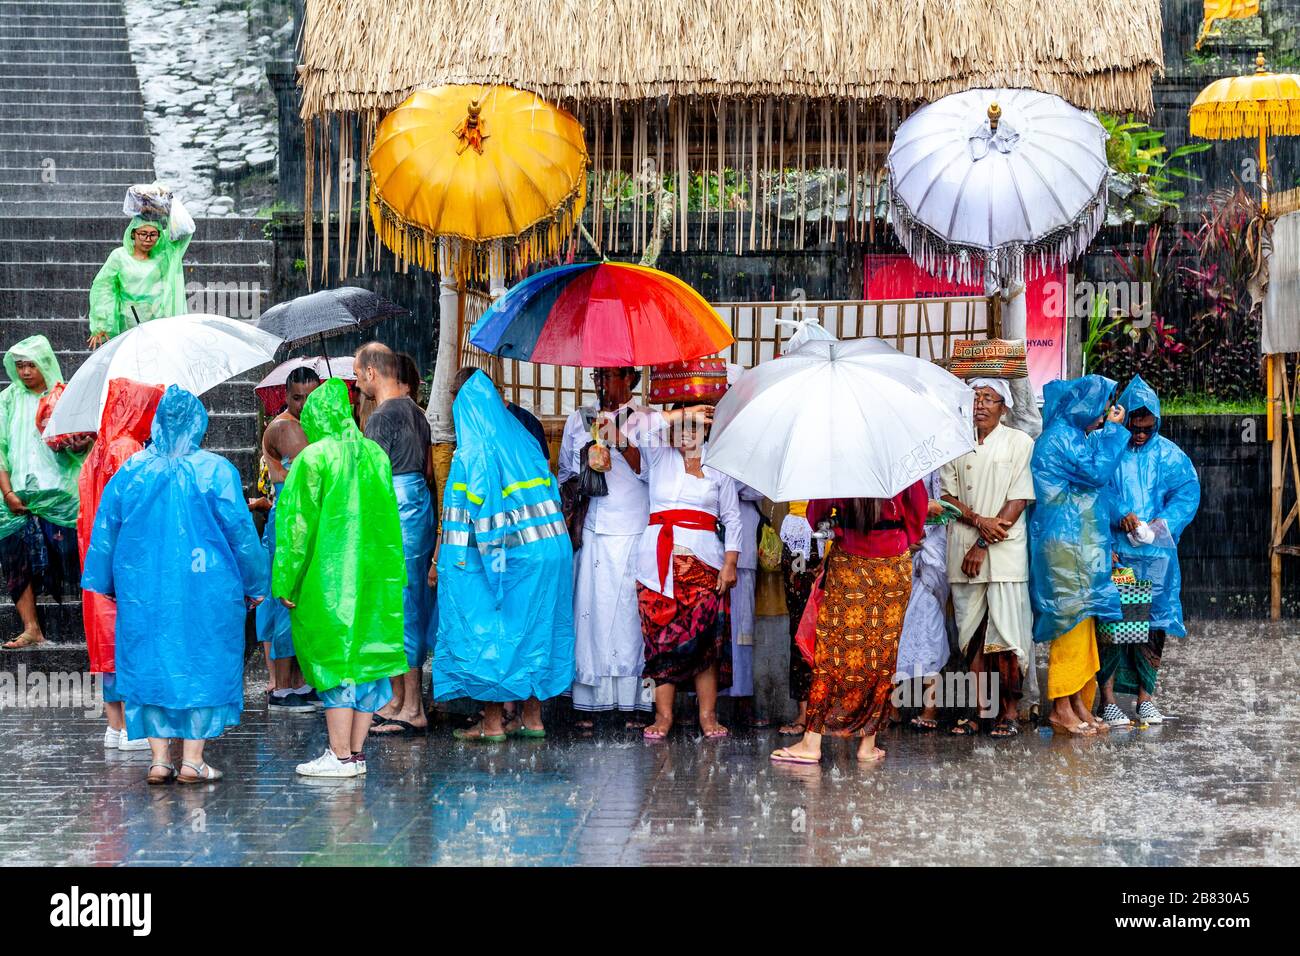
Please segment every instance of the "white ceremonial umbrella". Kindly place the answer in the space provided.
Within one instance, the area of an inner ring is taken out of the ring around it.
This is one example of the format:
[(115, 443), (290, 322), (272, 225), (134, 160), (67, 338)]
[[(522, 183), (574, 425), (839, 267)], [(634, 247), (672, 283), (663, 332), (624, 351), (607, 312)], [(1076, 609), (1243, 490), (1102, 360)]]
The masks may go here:
[(972, 423), (973, 390), (945, 370), (929, 362), (903, 354), (879, 339), (864, 339), (846, 342), (817, 340), (745, 372), (717, 405), (704, 462), (778, 502), (831, 497), (891, 497), (934, 470), (973, 448)]
[[(1025, 278), (1070, 261), (1083, 252), (1104, 221), (1107, 193), (1106, 132), (1093, 114), (1075, 108), (1057, 96), (1026, 89), (975, 89), (947, 96), (914, 112), (897, 130), (888, 158), (890, 217), (894, 230), (914, 261), (929, 273), (968, 283), (983, 281), (985, 295), (1001, 294), (1005, 302), (1002, 335), (1010, 340), (1026, 337), (1027, 315), (1023, 290)], [(1017, 382), (1017, 406), (1034, 407), (1027, 383)]]
[(43, 436), (98, 431), (110, 379), (122, 377), (149, 384), (177, 385), (197, 395), (249, 369), (271, 361), (283, 339), (247, 323), (216, 315), (193, 314), (151, 320), (127, 330), (96, 350), (72, 376), (48, 421)]

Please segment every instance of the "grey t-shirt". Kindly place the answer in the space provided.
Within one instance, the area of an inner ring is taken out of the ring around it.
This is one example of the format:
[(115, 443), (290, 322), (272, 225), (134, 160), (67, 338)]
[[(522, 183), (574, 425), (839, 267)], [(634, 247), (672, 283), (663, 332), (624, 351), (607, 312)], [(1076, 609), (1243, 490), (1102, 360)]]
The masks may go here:
[(425, 472), (431, 442), (431, 429), (423, 411), (409, 396), (384, 401), (368, 417), (364, 435), (380, 445), (391, 459), (393, 475)]

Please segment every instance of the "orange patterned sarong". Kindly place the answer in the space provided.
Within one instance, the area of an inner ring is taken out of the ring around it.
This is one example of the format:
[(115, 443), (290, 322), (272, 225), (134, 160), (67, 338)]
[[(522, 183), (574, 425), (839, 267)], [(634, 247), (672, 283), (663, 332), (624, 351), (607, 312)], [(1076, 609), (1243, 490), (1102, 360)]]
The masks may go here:
[(899, 640), (911, 589), (912, 565), (910, 554), (868, 559), (836, 549), (829, 554), (824, 596), (820, 605), (806, 728), (810, 732), (839, 736), (876, 733), (885, 714), (893, 684)]

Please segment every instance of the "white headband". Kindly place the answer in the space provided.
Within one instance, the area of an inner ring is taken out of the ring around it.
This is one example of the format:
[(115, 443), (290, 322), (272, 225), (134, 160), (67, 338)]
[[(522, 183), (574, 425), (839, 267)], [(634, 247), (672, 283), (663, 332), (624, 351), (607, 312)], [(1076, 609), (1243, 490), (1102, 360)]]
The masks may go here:
[(1014, 403), (1008, 381), (1003, 379), (987, 378), (974, 378), (967, 383), (973, 389), (984, 387), (992, 389), (999, 394), (1008, 410), (1014, 407)]

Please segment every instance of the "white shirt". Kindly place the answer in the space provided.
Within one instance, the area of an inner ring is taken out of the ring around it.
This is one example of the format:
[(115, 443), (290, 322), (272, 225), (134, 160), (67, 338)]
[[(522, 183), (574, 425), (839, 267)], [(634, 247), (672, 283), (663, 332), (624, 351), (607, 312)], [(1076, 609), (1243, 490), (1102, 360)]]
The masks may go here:
[[(668, 510), (685, 509), (703, 512), (715, 516), (724, 525), (725, 545), (714, 532), (674, 526), (671, 530), (674, 549), (683, 548), (714, 569), (721, 569), (727, 551), (741, 551), (743, 524), (735, 480), (707, 465), (702, 467), (703, 479), (686, 472), (684, 457), (679, 450), (668, 445), (656, 433), (648, 435), (638, 443), (642, 459), (641, 478), (648, 483), (650, 514)], [(661, 526), (653, 525), (644, 528), (638, 551), (638, 580), (643, 586), (673, 598), (673, 573), (671, 559), (664, 585), (660, 588), (657, 547)], [(663, 425), (663, 419), (654, 414), (655, 423)]]
[[(1031, 501), (1035, 498), (1030, 466), (1034, 442), (1026, 433), (999, 423), (974, 450), (940, 468), (941, 493), (955, 497), (979, 515), (993, 519), (1008, 501), (1021, 499)], [(947, 560), (949, 582), (956, 583), (1019, 582), (1028, 581), (1028, 556), (1025, 515), (1023, 511), (1003, 541), (989, 544), (988, 554), (977, 577), (970, 578), (960, 570), (964, 557), (980, 535), (975, 528), (960, 522), (949, 525)]]
[[(605, 474), (608, 496), (590, 498), (583, 529), (596, 533), (615, 535), (640, 535), (648, 525), (649, 497), (646, 484), (631, 468), (622, 454), (616, 449), (610, 449), (611, 470)], [(571, 413), (565, 423), (558, 459), (558, 476), (561, 483), (580, 474), (583, 449), (590, 440), (590, 433), (584, 425), (583, 409)], [(590, 405), (586, 411), (613, 416), (627, 408), (637, 411), (640, 407), (630, 402), (609, 413), (601, 413)]]

